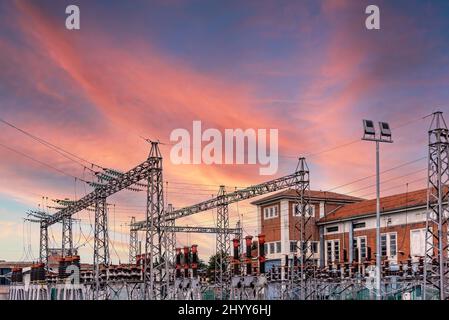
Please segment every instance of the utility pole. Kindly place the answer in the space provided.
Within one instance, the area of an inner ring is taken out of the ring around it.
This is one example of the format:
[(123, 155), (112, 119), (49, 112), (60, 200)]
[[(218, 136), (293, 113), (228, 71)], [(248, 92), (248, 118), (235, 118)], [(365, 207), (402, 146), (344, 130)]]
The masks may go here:
[(144, 269), (143, 275), (144, 285), (144, 299), (164, 299), (167, 297), (169, 285), (169, 278), (167, 272), (168, 268), (167, 249), (167, 235), (165, 231), (166, 215), (165, 217), (163, 190), (162, 161), (162, 156), (157, 142), (151, 141), (151, 148), (148, 160), (150, 164), (149, 171), (147, 189), (146, 231), (145, 246)]
[(47, 269), (48, 267), (48, 226), (45, 220), (43, 219), (41, 220), (40, 221), (40, 236), (39, 257), (39, 262), (44, 263)]
[(62, 257), (67, 256), (71, 256), (73, 253), (73, 243), (72, 222), (72, 217), (69, 215), (62, 217), (62, 253)]
[(136, 257), (138, 254), (138, 231), (133, 226), (137, 219), (133, 216), (132, 218), (131, 216), (130, 229), (129, 251), (129, 264), (136, 264)]
[[(166, 220), (166, 227), (165, 231), (167, 236), (167, 250), (168, 262), (169, 270), (171, 270), (175, 265), (175, 259), (176, 253), (175, 255), (176, 243), (176, 234), (173, 230), (175, 227), (175, 219), (169, 219), (171, 220)], [(172, 204), (168, 204), (167, 207), (167, 214), (171, 213), (173, 211), (173, 207)]]
[(388, 143), (392, 143), (391, 131), (388, 123), (384, 122), (379, 122), (380, 133), (377, 136), (373, 121), (369, 120), (363, 120), (364, 130), (364, 135), (362, 140), (368, 141), (372, 141), (376, 143), (376, 267), (375, 282), (376, 296), (377, 300), (382, 300), (381, 285), (381, 269), (382, 263), (381, 259), (382, 257), (381, 253), (380, 212), (380, 159), (379, 152), (380, 154), (379, 145), (381, 142)]
[(295, 226), (299, 231), (300, 267), (300, 274), (299, 276), (301, 300), (306, 300), (312, 298), (313, 292), (310, 292), (308, 274), (308, 269), (310, 266), (310, 255), (312, 255), (311, 244), (310, 240), (311, 236), (310, 232), (307, 232), (308, 228), (308, 223), (311, 218), (310, 205), (310, 189), (309, 170), (305, 158), (300, 158), (295, 172), (298, 174), (297, 182), (294, 188), (295, 188), (297, 195), (297, 201), (295, 205), (295, 215), (300, 220), (295, 223)]
[(442, 112), (434, 112), (429, 131), (428, 178), (428, 189), (425, 250), (424, 273), (424, 288), (423, 299), (427, 299), (430, 289), (436, 290), (439, 299), (444, 300), (449, 299), (448, 271), (448, 208), (449, 192), (448, 188), (449, 180), (449, 131), (443, 117)]
[[(106, 198), (100, 194), (98, 194), (95, 205), (95, 214), (94, 237), (94, 250), (93, 263), (95, 279), (95, 299), (99, 299), (100, 285), (100, 265), (108, 269), (109, 263), (109, 245), (108, 228), (107, 209)], [(107, 278), (106, 280), (106, 287), (107, 285)]]
[(228, 261), (227, 260), (230, 256), (230, 235), (228, 231), (229, 227), (229, 222), (228, 203), (226, 197), (226, 193), (225, 186), (221, 185), (218, 194), (217, 219), (217, 225), (218, 231), (216, 235), (216, 254), (217, 254), (215, 262), (215, 283), (219, 291), (220, 299), (226, 299), (229, 279)]

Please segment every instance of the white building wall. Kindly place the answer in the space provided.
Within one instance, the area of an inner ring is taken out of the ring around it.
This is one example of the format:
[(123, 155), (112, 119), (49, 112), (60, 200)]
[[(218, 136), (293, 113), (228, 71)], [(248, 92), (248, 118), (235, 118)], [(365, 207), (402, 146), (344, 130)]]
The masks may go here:
[(280, 204), (280, 213), (281, 243), (281, 256), (282, 256), (289, 253), (290, 249), (289, 240), (289, 201), (287, 200), (282, 200)]
[(257, 225), (256, 223), (257, 229), (257, 234), (261, 234), (262, 233), (261, 224), (261, 220), (263, 217), (262, 208), (261, 206), (257, 206)]
[[(381, 228), (392, 226), (397, 226), (415, 223), (424, 222), (426, 221), (426, 217), (425, 210), (421, 209), (422, 210), (412, 210), (405, 212), (392, 213), (387, 215), (381, 215)], [(352, 221), (347, 221), (343, 222), (339, 222), (326, 225), (324, 229), (324, 234), (335, 234), (342, 233), (349, 230), (349, 227)], [(365, 222), (366, 225), (365, 228), (358, 228), (354, 230), (356, 231), (376, 228), (376, 216), (366, 218), (356, 219), (352, 220), (357, 223)], [(327, 232), (327, 227), (338, 226), (338, 232)]]

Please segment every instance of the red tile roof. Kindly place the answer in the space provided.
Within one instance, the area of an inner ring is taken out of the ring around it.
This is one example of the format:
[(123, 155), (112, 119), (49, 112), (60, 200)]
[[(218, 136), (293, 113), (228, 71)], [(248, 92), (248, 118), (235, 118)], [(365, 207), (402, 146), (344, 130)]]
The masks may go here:
[[(337, 193), (324, 191), (320, 191), (310, 190), (309, 195), (311, 199), (321, 199), (337, 201), (346, 202), (350, 202), (350, 203), (364, 200), (364, 199)], [(282, 191), (257, 200), (250, 203), (255, 205), (271, 201), (276, 199), (285, 198), (291, 198), (297, 196), (296, 190), (291, 189), (287, 189)]]
[[(391, 211), (414, 207), (425, 206), (427, 203), (427, 189), (414, 191), (380, 198), (380, 205), (381, 213)], [(345, 205), (319, 220), (319, 222), (327, 222), (351, 218), (373, 214), (376, 212), (376, 198), (355, 203)]]

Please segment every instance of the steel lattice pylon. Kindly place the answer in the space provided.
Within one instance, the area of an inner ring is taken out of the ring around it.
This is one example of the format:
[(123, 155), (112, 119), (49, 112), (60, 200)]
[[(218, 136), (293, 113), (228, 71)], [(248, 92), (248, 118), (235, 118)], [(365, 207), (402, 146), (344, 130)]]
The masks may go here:
[(39, 262), (44, 263), (48, 268), (48, 226), (45, 220), (41, 220), (40, 223), (40, 236), (39, 257)]
[(429, 132), (428, 181), (428, 190), (425, 251), (426, 255), (424, 270), (424, 299), (426, 299), (428, 288), (436, 289), (441, 300), (449, 299), (448, 272), (448, 209), (449, 191), (448, 187), (449, 179), (449, 132), (441, 112), (434, 112)]
[(299, 232), (299, 281), (301, 297), (302, 300), (313, 299), (313, 291), (309, 283), (309, 272), (312, 262), (311, 257), (313, 253), (311, 246), (311, 233), (309, 230), (309, 222), (312, 216), (310, 210), (311, 210), (310, 203), (310, 189), (309, 170), (305, 158), (300, 158), (296, 169), (297, 177), (296, 185), (294, 187), (297, 194), (297, 202), (295, 207), (297, 219), (295, 227)]
[(73, 253), (73, 243), (72, 222), (72, 217), (69, 215), (62, 217), (62, 256), (71, 256)]
[[(175, 266), (175, 259), (176, 253), (175, 255), (176, 243), (176, 234), (174, 230), (175, 226), (175, 221), (174, 219), (172, 220), (167, 220), (166, 223), (166, 229), (165, 229), (167, 236), (167, 249), (169, 268), (171, 271)], [(167, 208), (167, 212), (168, 214), (172, 212), (173, 208), (172, 204), (168, 204)]]
[(217, 219), (217, 225), (218, 231), (216, 235), (216, 252), (217, 256), (215, 262), (215, 283), (218, 290), (220, 299), (225, 299), (229, 285), (229, 272), (228, 259), (230, 256), (230, 243), (229, 222), (228, 203), (224, 186), (220, 186), (218, 194)]
[(108, 227), (107, 210), (106, 197), (99, 195), (98, 196), (95, 203), (95, 214), (94, 237), (94, 250), (93, 263), (95, 279), (95, 297), (97, 300), (99, 296), (100, 286), (100, 266), (104, 266), (106, 269), (109, 265), (109, 246)]
[[(129, 263), (132, 264), (136, 264), (136, 258), (138, 254), (138, 231), (134, 229), (131, 226), (130, 231), (129, 250)], [(131, 221), (130, 225), (132, 226), (136, 221), (135, 216), (131, 217)]]
[(146, 226), (145, 248), (144, 271), (143, 275), (144, 285), (144, 299), (166, 299), (168, 291), (168, 283), (169, 279), (168, 274), (167, 243), (167, 239), (165, 229), (165, 219), (163, 189), (162, 158), (159, 148), (158, 142), (151, 142), (151, 148), (149, 158), (151, 167), (150, 168), (148, 177), (147, 194)]

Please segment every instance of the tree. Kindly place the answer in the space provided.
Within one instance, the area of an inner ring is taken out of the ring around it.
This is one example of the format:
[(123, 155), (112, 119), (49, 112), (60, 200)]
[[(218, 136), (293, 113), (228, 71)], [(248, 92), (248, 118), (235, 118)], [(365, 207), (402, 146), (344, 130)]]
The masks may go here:
[[(207, 275), (211, 280), (215, 280), (214, 279), (213, 277), (215, 273), (216, 263), (217, 261), (219, 265), (220, 263), (220, 256), (217, 252), (217, 254), (210, 256), (209, 261), (207, 268)], [(227, 264), (229, 257), (228, 255), (223, 255), (224, 258), (223, 261), (221, 261), (222, 270), (225, 270), (227, 266)]]

